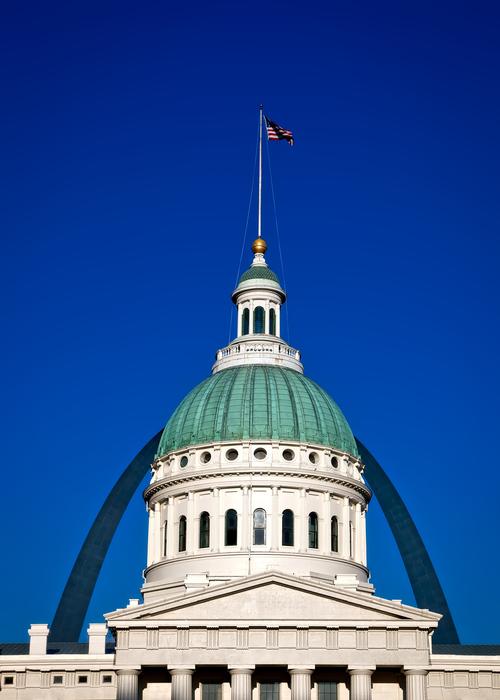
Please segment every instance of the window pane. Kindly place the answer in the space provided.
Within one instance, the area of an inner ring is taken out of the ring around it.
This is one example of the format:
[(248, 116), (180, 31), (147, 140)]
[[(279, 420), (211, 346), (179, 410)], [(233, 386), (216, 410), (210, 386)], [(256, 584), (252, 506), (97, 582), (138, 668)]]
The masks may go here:
[(226, 512), (225, 521), (225, 546), (235, 546), (237, 543), (237, 512), (233, 509), (231, 509)]
[(210, 517), (207, 512), (203, 512), (200, 516), (199, 548), (209, 548), (210, 532)]
[(337, 700), (337, 682), (318, 682), (318, 700)]
[(276, 683), (260, 683), (260, 700), (279, 700), (279, 683), (275, 682)]
[(309, 516), (309, 548), (318, 548), (318, 518), (317, 514), (313, 512)]
[(334, 552), (338, 552), (338, 521), (336, 516), (333, 516), (331, 520), (331, 550)]
[(276, 314), (274, 309), (270, 309), (269, 314), (269, 333), (272, 335), (276, 335)]
[(202, 683), (202, 700), (221, 700), (221, 683)]
[(294, 546), (294, 516), (292, 510), (286, 509), (288, 510), (283, 511), (282, 518), (282, 545), (287, 546)]
[(186, 518), (182, 515), (179, 522), (179, 552), (186, 551)]
[(258, 306), (254, 310), (254, 333), (264, 333), (265, 329), (264, 328), (264, 323), (265, 313), (263, 307)]
[(253, 514), (254, 534), (254, 544), (259, 545), (265, 544), (266, 522), (266, 514), (265, 510), (261, 509), (256, 509)]
[(242, 335), (246, 335), (249, 334), (249, 309), (247, 308), (243, 310), (242, 321)]

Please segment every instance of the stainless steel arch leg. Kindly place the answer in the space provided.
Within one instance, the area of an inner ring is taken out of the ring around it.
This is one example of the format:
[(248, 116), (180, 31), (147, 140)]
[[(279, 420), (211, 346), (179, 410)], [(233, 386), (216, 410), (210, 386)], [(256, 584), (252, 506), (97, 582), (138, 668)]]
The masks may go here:
[(459, 637), (443, 590), (422, 539), (400, 495), (382, 467), (360, 440), (356, 439), (357, 446), (365, 466), (364, 475), (381, 506), (395, 539), (414, 593), (418, 607), (441, 613), (443, 617), (433, 637), (434, 642), (440, 644), (459, 644)]
[(94, 588), (104, 560), (117, 527), (132, 497), (148, 470), (154, 458), (162, 432), (162, 429), (146, 444), (127, 467), (111, 490), (87, 535), (74, 564), (60, 600), (50, 630), (50, 641), (63, 642), (78, 641), (81, 630)]

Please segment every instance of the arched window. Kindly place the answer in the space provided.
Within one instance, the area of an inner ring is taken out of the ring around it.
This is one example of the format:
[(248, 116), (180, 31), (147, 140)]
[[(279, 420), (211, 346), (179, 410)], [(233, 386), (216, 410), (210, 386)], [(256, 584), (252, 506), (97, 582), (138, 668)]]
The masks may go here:
[(269, 333), (272, 335), (276, 335), (276, 313), (274, 309), (275, 308), (271, 308), (269, 312)]
[(242, 320), (242, 326), (241, 335), (245, 335), (249, 334), (249, 327), (250, 313), (248, 308), (243, 309)]
[(294, 546), (294, 515), (292, 510), (287, 509), (282, 512), (282, 546)]
[(208, 512), (202, 512), (200, 516), (199, 535), (199, 548), (208, 548), (210, 545), (210, 516)]
[(318, 518), (317, 513), (311, 512), (309, 515), (308, 545), (310, 549), (311, 548), (318, 549)]
[(352, 559), (354, 555), (354, 539), (353, 526), (351, 520), (349, 523), (349, 555)]
[(233, 509), (229, 509), (231, 510), (226, 511), (225, 518), (225, 546), (235, 546), (237, 543), (237, 512)]
[(166, 557), (167, 555), (167, 542), (168, 522), (166, 521), (164, 522), (163, 543), (163, 556)]
[(266, 542), (266, 510), (259, 508), (254, 511), (253, 516), (253, 541), (254, 545), (264, 545)]
[(338, 552), (338, 520), (336, 516), (331, 517), (331, 550), (334, 552)]
[(254, 327), (253, 332), (263, 334), (265, 331), (265, 312), (263, 307), (257, 306), (254, 310)]
[(186, 540), (187, 522), (185, 516), (181, 516), (179, 522), (179, 552), (183, 552), (186, 551)]

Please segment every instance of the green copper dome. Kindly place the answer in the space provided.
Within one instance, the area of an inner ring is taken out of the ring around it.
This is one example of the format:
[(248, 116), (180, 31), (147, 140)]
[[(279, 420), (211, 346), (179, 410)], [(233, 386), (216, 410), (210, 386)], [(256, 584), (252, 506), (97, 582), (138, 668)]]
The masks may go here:
[(330, 446), (357, 456), (358, 452), (352, 432), (340, 409), (325, 391), (314, 382), (297, 371), (270, 365), (246, 365), (225, 369), (213, 375), (194, 388), (180, 404), (166, 425), (158, 449), (157, 457), (187, 446), (215, 442), (241, 440), (273, 440), (302, 442)]
[(239, 280), (238, 285), (246, 281), (253, 279), (264, 279), (276, 282), (279, 286), (280, 284), (279, 280), (277, 276), (268, 266), (258, 265), (254, 265), (245, 271), (241, 276)]

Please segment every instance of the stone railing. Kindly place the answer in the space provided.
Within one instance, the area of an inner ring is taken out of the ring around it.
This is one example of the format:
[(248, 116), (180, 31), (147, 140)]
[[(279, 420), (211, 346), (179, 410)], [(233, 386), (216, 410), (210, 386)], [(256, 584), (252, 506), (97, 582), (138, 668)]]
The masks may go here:
[(216, 354), (216, 360), (212, 368), (213, 374), (229, 367), (244, 364), (257, 364), (276, 365), (290, 368), (303, 373), (303, 367), (300, 360), (300, 351), (279, 340), (269, 340), (258, 338), (251, 339), (240, 339), (223, 348), (219, 349)]

